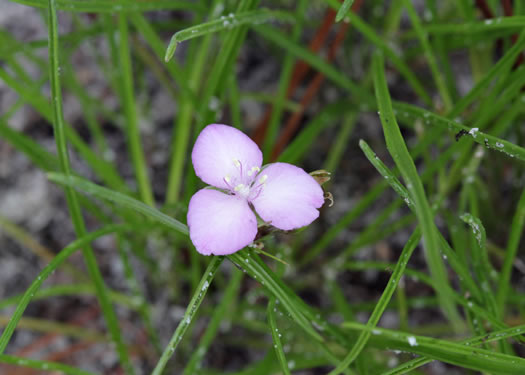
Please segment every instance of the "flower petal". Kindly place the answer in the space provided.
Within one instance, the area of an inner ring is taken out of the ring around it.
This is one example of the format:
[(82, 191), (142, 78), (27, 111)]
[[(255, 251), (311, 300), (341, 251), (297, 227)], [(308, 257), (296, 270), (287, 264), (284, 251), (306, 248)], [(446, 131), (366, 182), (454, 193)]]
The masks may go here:
[[(260, 168), (262, 164), (262, 153), (256, 144), (246, 135), (237, 129), (230, 126), (218, 124), (211, 124), (204, 128), (198, 137), (193, 148), (192, 155), (192, 161), (196, 174), (202, 181), (219, 188), (232, 189), (224, 180), (226, 176), (233, 179), (235, 184), (245, 183), (248, 176), (248, 172), (254, 167)], [(242, 170), (242, 178), (239, 177)]]
[(263, 220), (280, 229), (285, 230), (290, 230), (302, 227), (307, 225), (314, 221), (319, 215), (318, 209), (324, 204), (324, 197), (323, 190), (313, 177), (308, 174), (301, 168), (285, 163), (275, 163), (269, 165), (262, 170), (256, 181), (265, 180), (265, 184), (260, 193), (252, 202), (257, 212)]
[(190, 237), (198, 252), (204, 255), (226, 255), (238, 251), (252, 242), (257, 234), (257, 222), (256, 217), (246, 201), (235, 196), (226, 194), (217, 190), (205, 188), (200, 190), (191, 198), (188, 209), (187, 221), (189, 228)]

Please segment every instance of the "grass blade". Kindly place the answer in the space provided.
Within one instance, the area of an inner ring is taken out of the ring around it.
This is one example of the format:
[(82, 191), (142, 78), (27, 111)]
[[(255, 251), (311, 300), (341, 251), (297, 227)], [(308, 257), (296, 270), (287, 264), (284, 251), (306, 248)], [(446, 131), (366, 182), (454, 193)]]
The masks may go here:
[(345, 0), (337, 12), (335, 20), (336, 22), (340, 22), (346, 15), (349, 11), (354, 2), (354, 0)]
[[(52, 103), (54, 132), (57, 150), (61, 171), (67, 176), (71, 174), (71, 169), (69, 159), (63, 115), (63, 110), (60, 77), (58, 34), (57, 18), (55, 4), (55, 0), (49, 0), (48, 14), (49, 18), (49, 53)], [(94, 284), (102, 311), (112, 339), (116, 346), (117, 352), (122, 365), (128, 374), (134, 373), (127, 350), (124, 344), (116, 315), (114, 310), (92, 249), (88, 243), (83, 249), (84, 259), (91, 279)], [(79, 238), (87, 234), (79, 203), (75, 191), (70, 187), (66, 187), (65, 190), (67, 203), (75, 231)]]
[(419, 229), (416, 229), (407, 242), (402, 252), (389, 280), (366, 325), (367, 329), (362, 331), (352, 349), (336, 368), (328, 374), (331, 375), (335, 375), (339, 374), (351, 364), (358, 356), (364, 348), (371, 335), (371, 329), (376, 327), (382, 315), (389, 303), (393, 294), (396, 289), (411, 256), (421, 238), (421, 233)]
[(252, 254), (250, 250), (242, 250), (242, 251), (229, 255), (228, 258), (242, 269), (246, 270), (253, 278), (258, 280), (271, 294), (277, 298), (282, 306), (286, 309), (297, 324), (310, 336), (321, 343), (324, 339), (312, 326), (311, 322), (307, 319), (303, 313), (302, 308), (296, 301), (292, 295), (293, 294), (289, 289), (262, 261), (258, 260), (256, 255)]
[(399, 116), (403, 116), (407, 118), (423, 120), (425, 124), (437, 126), (443, 129), (457, 134), (461, 132), (461, 134), (468, 135), (475, 142), (484, 146), (489, 149), (500, 151), (513, 158), (525, 161), (525, 148), (521, 147), (503, 139), (482, 132), (477, 128), (471, 128), (449, 119), (435, 114), (431, 112), (410, 104), (395, 102), (394, 108)]
[(133, 75), (132, 71), (128, 35), (128, 25), (126, 13), (120, 13), (118, 17), (119, 41), (119, 57), (121, 81), (121, 88), (120, 92), (122, 97), (123, 105), (126, 117), (126, 135), (128, 139), (129, 152), (133, 163), (135, 175), (139, 189), (139, 193), (142, 201), (151, 206), (154, 206), (154, 199), (146, 167), (145, 159), (141, 144), (141, 136), (139, 131), (138, 120), (134, 100)]
[(525, 359), (519, 357), (507, 355), (473, 347), (472, 346), (434, 338), (414, 335), (397, 331), (378, 328), (371, 329), (361, 324), (352, 322), (350, 323), (343, 323), (343, 327), (351, 329), (366, 330), (372, 333), (370, 345), (375, 347), (382, 348), (397, 349), (421, 355), (465, 368), (481, 371), (492, 372), (500, 374), (520, 374), (525, 372)]
[(222, 256), (213, 256), (191, 300), (181, 321), (177, 327), (173, 335), (153, 371), (151, 375), (161, 375), (168, 361), (174, 353), (179, 343), (187, 330), (199, 308), (214, 277), (217, 270), (224, 259)]
[[(472, 338), (461, 341), (461, 344), (475, 346), (491, 342), (495, 342), (509, 338), (510, 338), (525, 334), (525, 327), (523, 325), (493, 332), (485, 335)], [(404, 374), (433, 361), (434, 359), (426, 357), (422, 357), (404, 363), (401, 365), (393, 369), (382, 374), (383, 375), (399, 375)]]
[(277, 326), (276, 319), (276, 302), (275, 297), (271, 297), (268, 303), (267, 310), (268, 320), (272, 337), (274, 349), (281, 367), (283, 375), (291, 375), (285, 355), (281, 341), (281, 335)]
[(70, 187), (94, 196), (100, 199), (110, 201), (143, 214), (152, 219), (163, 224), (167, 227), (175, 230), (187, 236), (188, 234), (188, 229), (186, 225), (155, 209), (143, 203), (124, 194), (100, 186), (81, 178), (57, 173), (49, 173), (48, 178), (52, 181), (62, 185)]
[(30, 368), (47, 372), (48, 371), (56, 371), (64, 374), (71, 375), (95, 375), (93, 373), (76, 368), (63, 364), (55, 362), (46, 361), (23, 358), (10, 355), (0, 354), (0, 363), (5, 363), (7, 364)]
[(172, 37), (167, 48), (164, 61), (168, 62), (174, 55), (177, 45), (184, 41), (204, 35), (221, 31), (227, 30), (247, 24), (258, 24), (275, 20), (291, 22), (295, 21), (295, 17), (290, 13), (282, 11), (275, 11), (267, 9), (261, 9), (253, 11), (241, 12), (235, 14), (231, 13), (227, 16), (221, 16), (220, 18), (193, 26), (177, 32)]
[(523, 237), (525, 224), (525, 188), (522, 193), (513, 218), (509, 236), (505, 253), (504, 263), (501, 270), (498, 286), (498, 291), (496, 295), (497, 304), (500, 316), (503, 316), (505, 311), (506, 302), (509, 292), (509, 282), (514, 261), (516, 257), (519, 246), (520, 240)]
[(0, 339), (0, 353), (3, 353), (16, 327), (16, 326), (27, 306), (44, 281), (70, 256), (76, 251), (85, 246), (97, 238), (119, 231), (125, 231), (133, 228), (129, 225), (109, 225), (99, 230), (80, 237), (62, 250), (39, 274), (32, 283), (21, 298), (9, 322), (5, 328)]
[(383, 57), (381, 53), (375, 53), (373, 61), (373, 74), (380, 117), (388, 149), (406, 182), (409, 193), (414, 203), (414, 210), (420, 224), (425, 246), (425, 256), (433, 278), (439, 287), (438, 292), (442, 309), (458, 332), (463, 324), (454, 304), (448, 293), (448, 282), (443, 262), (439, 250), (439, 239), (436, 227), (434, 223), (434, 218), (425, 194), (424, 188), (417, 172), (416, 168), (407, 148), (394, 115), (385, 76)]

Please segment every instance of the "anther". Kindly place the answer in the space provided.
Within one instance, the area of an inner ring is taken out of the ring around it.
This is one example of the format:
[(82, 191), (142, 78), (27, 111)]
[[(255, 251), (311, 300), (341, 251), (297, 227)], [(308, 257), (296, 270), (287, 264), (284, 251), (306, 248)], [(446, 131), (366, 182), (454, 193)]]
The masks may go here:
[(259, 178), (259, 183), (264, 184), (268, 177), (267, 175), (263, 175), (263, 176)]
[(248, 176), (252, 176), (255, 172), (256, 173), (260, 171), (260, 168), (256, 166), (255, 166), (251, 168), (249, 172), (248, 170)]
[(241, 167), (241, 164), (239, 160), (237, 159), (233, 159), (233, 162), (236, 167), (239, 168)]

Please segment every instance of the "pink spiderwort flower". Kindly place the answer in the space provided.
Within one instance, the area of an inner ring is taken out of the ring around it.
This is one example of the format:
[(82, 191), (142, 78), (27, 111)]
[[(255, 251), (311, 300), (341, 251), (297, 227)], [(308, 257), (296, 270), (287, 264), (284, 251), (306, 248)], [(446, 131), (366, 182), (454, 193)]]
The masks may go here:
[(225, 255), (233, 253), (248, 245), (254, 240), (258, 230), (257, 219), (252, 206), (261, 219), (279, 229), (290, 230), (308, 225), (320, 215), (318, 210), (324, 203), (323, 190), (315, 180), (301, 168), (285, 163), (273, 163), (262, 168), (262, 153), (256, 144), (246, 135), (235, 128), (226, 125), (212, 124), (204, 128), (197, 139), (192, 152), (192, 161), (197, 177), (212, 186), (199, 190), (190, 200), (187, 217), (190, 237), (198, 252), (204, 255)]

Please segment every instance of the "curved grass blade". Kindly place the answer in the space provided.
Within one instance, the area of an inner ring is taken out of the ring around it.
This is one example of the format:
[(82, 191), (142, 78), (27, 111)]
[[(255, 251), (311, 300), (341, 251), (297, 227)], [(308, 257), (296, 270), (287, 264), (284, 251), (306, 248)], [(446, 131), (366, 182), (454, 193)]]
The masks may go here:
[(389, 184), (393, 189), (405, 202), (408, 206), (412, 206), (414, 204), (412, 199), (406, 189), (397, 178), (383, 163), (365, 141), (361, 139), (359, 142), (359, 146), (365, 154), (367, 158), (374, 166), (383, 177), (387, 180)]
[(94, 375), (94, 373), (83, 370), (76, 368), (63, 364), (55, 362), (37, 360), (18, 357), (16, 356), (1, 354), (0, 357), (0, 363), (5, 363), (7, 364), (30, 368), (43, 371), (56, 371), (68, 375)]
[(121, 225), (109, 225), (99, 230), (85, 235), (74, 241), (66, 247), (43, 269), (35, 280), (31, 284), (20, 300), (12, 316), (10, 321), (5, 328), (0, 339), (0, 353), (3, 353), (15, 329), (18, 322), (29, 303), (42, 284), (52, 272), (54, 272), (66, 259), (76, 251), (90, 243), (95, 239), (105, 235), (119, 231), (125, 231), (131, 229), (132, 226), (119, 224)]
[[(491, 342), (495, 342), (525, 334), (525, 325), (524, 325), (514, 327), (489, 333), (484, 335), (464, 340), (460, 342), (461, 344), (475, 346)], [(433, 361), (434, 359), (426, 357), (422, 357), (404, 363), (401, 365), (393, 369), (382, 374), (383, 375), (399, 375), (404, 374)]]
[(336, 368), (329, 373), (329, 375), (335, 375), (339, 374), (351, 364), (358, 356), (364, 348), (371, 335), (371, 329), (376, 327), (383, 313), (388, 305), (393, 294), (403, 274), (412, 254), (421, 238), (421, 233), (419, 229), (416, 229), (407, 242), (401, 254), (393, 272), (366, 325), (367, 329), (362, 331), (352, 349)]
[(457, 134), (461, 133), (469, 136), (475, 142), (484, 146), (487, 148), (503, 152), (512, 158), (516, 158), (525, 162), (525, 148), (519, 146), (497, 137), (489, 135), (481, 131), (477, 128), (471, 128), (463, 125), (455, 121), (435, 114), (413, 105), (397, 102), (393, 106), (399, 116), (403, 116), (406, 118), (420, 119), (424, 121), (424, 124), (438, 126), (444, 129)]
[(188, 235), (188, 229), (186, 225), (156, 209), (126, 195), (100, 186), (81, 178), (57, 173), (48, 173), (48, 178), (52, 181), (78, 190), (94, 196), (100, 199), (110, 201), (141, 213), (163, 224), (168, 227), (177, 231), (185, 235)]
[[(376, 169), (385, 179), (388, 183), (400, 196), (411, 210), (414, 211), (414, 203), (407, 190), (396, 177), (376, 155), (370, 148), (365, 141), (360, 141), (360, 145), (368, 159)], [(469, 271), (458, 258), (455, 252), (450, 247), (448, 243), (438, 231), (441, 248), (452, 268), (462, 279), (467, 290), (469, 290), (473, 297), (480, 301), (483, 299), (482, 294), (475, 281), (470, 275)]]
[(317, 341), (324, 341), (323, 337), (313, 328), (311, 322), (307, 319), (303, 313), (302, 308), (296, 301), (288, 287), (262, 262), (258, 262), (256, 258), (258, 256), (252, 254), (249, 250), (242, 250), (227, 257), (235, 264), (242, 269), (246, 270), (252, 277), (260, 282), (271, 294), (277, 298), (282, 306), (288, 311), (295, 322), (308, 334)]
[(222, 256), (213, 256), (191, 300), (181, 321), (177, 327), (173, 335), (153, 371), (151, 375), (161, 375), (168, 361), (174, 353), (179, 343), (187, 330), (201, 303), (213, 279), (218, 268), (224, 259)]
[(461, 330), (463, 323), (454, 303), (449, 294), (449, 285), (444, 264), (439, 251), (439, 240), (438, 231), (434, 222), (434, 216), (429, 204), (421, 181), (414, 163), (409, 153), (393, 112), (390, 96), (385, 76), (383, 54), (375, 53), (373, 60), (373, 75), (380, 117), (388, 150), (399, 169), (406, 183), (409, 194), (414, 203), (414, 210), (419, 222), (424, 240), (425, 257), (432, 276), (438, 287), (438, 293), (443, 311), (457, 330)]
[(175, 33), (172, 37), (167, 48), (164, 61), (168, 62), (174, 55), (177, 45), (182, 42), (200, 36), (225, 30), (229, 30), (236, 27), (247, 24), (258, 24), (275, 20), (291, 22), (295, 21), (295, 17), (291, 13), (282, 11), (275, 11), (267, 9), (259, 9), (259, 10), (236, 13), (236, 14), (231, 13), (227, 16), (222, 16), (217, 19), (190, 27)]
[[(499, 374), (520, 374), (525, 373), (525, 359), (520, 357), (503, 354), (473, 347), (467, 342), (463, 344), (445, 340), (422, 336), (413, 335), (408, 333), (379, 328), (375, 328), (371, 329), (359, 323), (350, 322), (348, 323), (343, 323), (343, 327), (351, 329), (366, 330), (372, 333), (370, 341), (370, 345), (374, 347), (381, 348), (397, 349), (425, 356), (437, 360), (465, 368), (486, 372), (491, 372)], [(476, 343), (481, 343), (486, 336), (474, 338)], [(522, 333), (522, 328), (518, 329), (513, 336), (517, 335)], [(495, 340), (499, 339), (498, 333), (491, 337)], [(504, 332), (512, 334), (511, 329)]]

